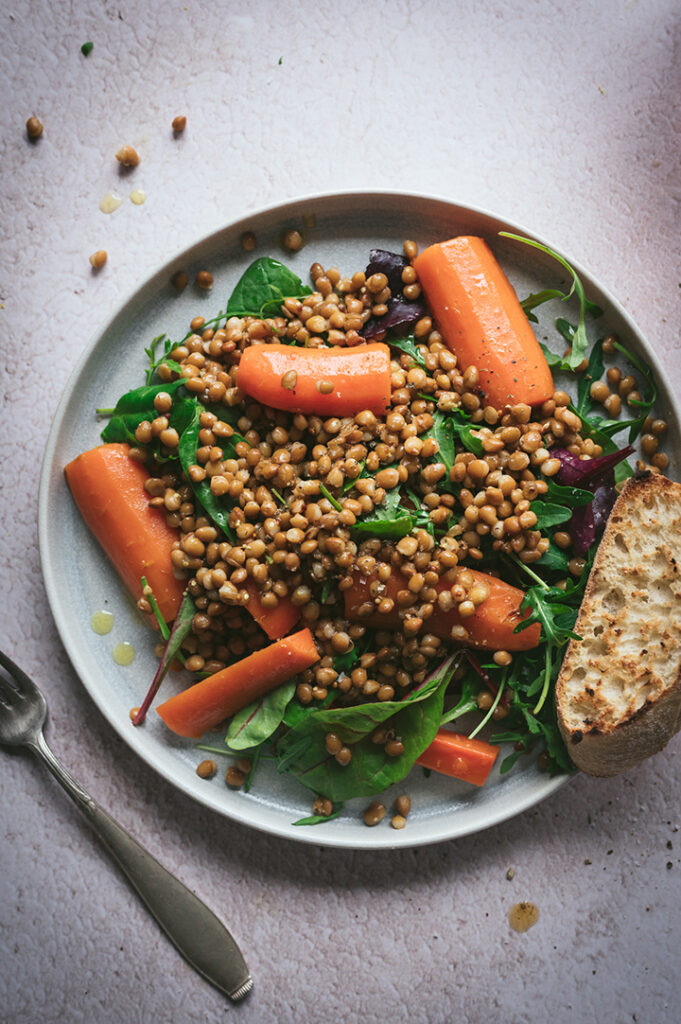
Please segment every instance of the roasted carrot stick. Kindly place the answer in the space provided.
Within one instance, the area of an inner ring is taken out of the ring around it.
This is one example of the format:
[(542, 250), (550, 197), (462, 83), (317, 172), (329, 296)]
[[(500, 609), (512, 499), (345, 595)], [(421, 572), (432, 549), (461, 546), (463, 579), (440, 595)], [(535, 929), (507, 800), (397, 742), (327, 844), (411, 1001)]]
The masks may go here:
[(243, 352), (237, 374), (237, 386), (259, 402), (274, 408), (291, 412), (324, 416), (348, 416), (364, 410), (382, 414), (390, 404), (390, 352), (387, 344), (375, 343), (349, 348), (298, 348), (294, 346), (278, 344), (252, 345)]
[(274, 608), (266, 608), (262, 605), (258, 588), (254, 582), (249, 581), (243, 584), (249, 595), (249, 600), (246, 608), (270, 639), (280, 639), (289, 633), (300, 617), (300, 610), (287, 598), (279, 598), (279, 604)]
[(180, 736), (198, 738), (208, 729), (218, 724), (294, 675), (315, 663), (320, 658), (311, 633), (307, 627), (262, 649), (208, 677), (168, 700), (156, 709), (168, 728)]
[[(452, 639), (452, 626), (463, 626), (469, 636), (460, 642), (473, 647), (494, 650), (519, 651), (536, 647), (540, 640), (540, 626), (536, 624), (517, 634), (513, 632), (524, 616), (519, 609), (524, 596), (522, 591), (496, 578), (471, 569), (474, 583), (486, 585), (491, 593), (477, 608), (474, 614), (466, 618), (461, 618), (456, 610), (444, 611), (437, 604), (424, 627), (429, 632), (444, 639)], [(376, 577), (353, 572), (353, 585), (344, 591), (345, 611), (348, 618), (377, 628), (390, 629), (399, 627), (398, 607), (401, 605), (397, 595), (402, 591), (408, 593), (407, 578), (394, 569), (386, 581), (380, 596), (390, 598), (394, 601), (394, 610), (386, 614), (375, 611), (367, 616), (358, 614), (360, 607), (371, 599), (370, 586)], [(435, 587), (440, 593), (453, 585), (444, 575)]]
[(414, 263), (422, 288), (439, 329), (457, 358), (462, 372), (472, 365), (478, 369), (480, 387), (487, 403), (499, 408), (509, 404), (524, 403), (535, 405), (548, 399), (555, 392), (551, 372), (528, 320), (509, 281), (487, 245), (480, 237), (462, 236), (430, 246), (418, 255)]
[(486, 782), (499, 752), (500, 747), (477, 739), (472, 739), (447, 729), (439, 729), (434, 739), (429, 746), (417, 759), (416, 763), (426, 768), (481, 786)]
[[(139, 463), (129, 458), (128, 444), (111, 443), (101, 445), (78, 456), (65, 467), (66, 479), (80, 513), (132, 595), (138, 600), (142, 593), (141, 577), (145, 576), (154, 594), (163, 618), (169, 622), (175, 619), (181, 602), (185, 584), (174, 576), (170, 553), (179, 532), (168, 527), (160, 510), (149, 506), (149, 496), (143, 487), (149, 472)], [(150, 621), (155, 624), (154, 616), (150, 616)]]

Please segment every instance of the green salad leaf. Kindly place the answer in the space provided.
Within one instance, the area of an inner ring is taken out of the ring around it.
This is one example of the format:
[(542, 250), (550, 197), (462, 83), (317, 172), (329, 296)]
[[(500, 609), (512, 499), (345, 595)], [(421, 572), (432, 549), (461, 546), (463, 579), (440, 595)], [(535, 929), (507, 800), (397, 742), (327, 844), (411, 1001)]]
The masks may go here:
[(583, 360), (589, 345), (585, 324), (585, 320), (587, 313), (595, 318), (602, 315), (602, 309), (587, 299), (581, 279), (569, 263), (559, 254), (543, 244), (531, 239), (511, 233), (502, 231), (500, 235), (533, 247), (545, 253), (561, 264), (568, 272), (572, 279), (571, 288), (566, 292), (556, 289), (548, 289), (530, 296), (521, 303), (526, 313), (547, 301), (557, 298), (564, 302), (576, 295), (579, 302), (579, 322), (570, 339), (572, 350), (567, 359), (561, 361), (561, 368), (575, 370)]
[[(444, 693), (451, 676), (452, 654), (433, 675), (402, 700), (370, 703), (342, 708), (332, 708), (309, 715), (286, 734), (277, 745), (278, 771), (289, 771), (305, 786), (335, 802), (378, 793), (407, 774), (418, 757), (434, 738), (441, 721)], [(401, 739), (405, 749), (397, 758), (388, 757), (382, 745), (373, 743), (371, 735), (379, 725), (386, 725)], [(348, 765), (341, 766), (325, 751), (324, 738), (329, 731), (334, 733), (352, 749), (352, 759)]]
[(295, 693), (296, 686), (295, 681), (287, 681), (237, 713), (230, 722), (225, 739), (226, 745), (232, 750), (241, 750), (257, 746), (272, 736), (283, 720), (286, 710)]
[(131, 390), (120, 397), (113, 411), (109, 420), (101, 434), (102, 440), (107, 443), (114, 442), (126, 442), (136, 446), (135, 431), (144, 420), (151, 421), (158, 416), (154, 403), (154, 398), (160, 393), (165, 392), (173, 396), (184, 383), (182, 379), (160, 385), (147, 385)]
[[(189, 468), (196, 464), (199, 444), (200, 419), (201, 407), (195, 398), (184, 400), (177, 412), (177, 416), (182, 418), (184, 424), (180, 437), (178, 451), (180, 462), (195, 495), (209, 517), (224, 533), (233, 544), (234, 535), (229, 523), (229, 515), (232, 505), (213, 494), (210, 483), (207, 479), (197, 482), (192, 480), (189, 474)], [(226, 459), (235, 455), (234, 446), (245, 438), (235, 432), (229, 439), (221, 439), (221, 445)]]
[(285, 298), (303, 298), (311, 293), (311, 288), (303, 285), (301, 279), (293, 272), (280, 262), (269, 257), (259, 257), (248, 267), (236, 285), (227, 305), (226, 316), (248, 316), (263, 317), (276, 315)]
[(426, 364), (424, 358), (416, 344), (415, 337), (411, 335), (403, 338), (396, 338), (386, 337), (385, 342), (392, 348), (398, 349), (411, 357), (418, 366), (425, 368)]

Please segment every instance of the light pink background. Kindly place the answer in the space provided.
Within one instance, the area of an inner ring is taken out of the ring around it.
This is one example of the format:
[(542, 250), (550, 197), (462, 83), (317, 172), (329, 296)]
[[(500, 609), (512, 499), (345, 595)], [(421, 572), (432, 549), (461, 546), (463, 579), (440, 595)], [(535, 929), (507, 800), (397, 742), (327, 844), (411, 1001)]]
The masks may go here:
[[(679, 132), (680, 12), (673, 0), (444, 2), (338, 3), (182, 0), (81, 2), (15, 0), (0, 11), (2, 269), (0, 283), (3, 608), (0, 643), (50, 695), (52, 746), (93, 795), (222, 916), (242, 945), (256, 982), (248, 1002), (234, 1008), (187, 967), (164, 938), (52, 780), (28, 757), (0, 754), (0, 1020), (20, 1024), (47, 1022), (217, 1021), (225, 1016), (251, 1024), (345, 1021), (476, 1022), (677, 1021), (679, 1000), (681, 739), (638, 769), (610, 782), (578, 778), (537, 809), (475, 837), (397, 854), (330, 851), (269, 838), (219, 818), (175, 791), (133, 755), (96, 711), (61, 649), (41, 583), (36, 534), (36, 494), (42, 449), (60, 393), (87, 340), (136, 284), (185, 244), (258, 206), (321, 189), (392, 188), (443, 195), (526, 225), (581, 261), (622, 301), (679, 385)], [(524, 936), (510, 931), (506, 912), (521, 898), (539, 905), (540, 922)], [(109, 218), (97, 206), (110, 187), (126, 197), (134, 186), (149, 194), (142, 208), (127, 202)], [(121, 180), (112, 154), (127, 141), (138, 147), (143, 162), (133, 176)], [(26, 142), (23, 122), (35, 112), (46, 126), (38, 145)], [(106, 248), (110, 260), (99, 276), (89, 272), (88, 254)], [(168, 126), (176, 113), (187, 113), (187, 132), (175, 141)], [(87, 60), (79, 51), (86, 39), (96, 44)]]

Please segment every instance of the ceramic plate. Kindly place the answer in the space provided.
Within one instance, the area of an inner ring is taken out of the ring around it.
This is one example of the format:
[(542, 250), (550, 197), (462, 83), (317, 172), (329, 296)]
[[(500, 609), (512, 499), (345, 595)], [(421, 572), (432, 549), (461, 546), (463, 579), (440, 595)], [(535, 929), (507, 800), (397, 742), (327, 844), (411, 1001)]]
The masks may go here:
[[(548, 285), (569, 284), (559, 265), (537, 250), (497, 236), (501, 229), (528, 236), (529, 232), (485, 212), (433, 198), (408, 194), (369, 192), (308, 197), (259, 211), (206, 237), (162, 267), (136, 291), (89, 344), (71, 378), (56, 413), (44, 458), (39, 499), (39, 532), (42, 566), (50, 605), (64, 645), (83, 684), (105, 717), (137, 754), (179, 789), (224, 815), (267, 832), (309, 843), (356, 848), (386, 848), (426, 844), (478, 831), (526, 810), (558, 789), (567, 779), (539, 774), (533, 757), (521, 758), (509, 775), (500, 778), (497, 769), (483, 789), (434, 774), (427, 779), (419, 768), (385, 795), (388, 808), (400, 791), (410, 793), (413, 808), (404, 831), (391, 830), (387, 817), (380, 827), (367, 829), (360, 816), (369, 799), (347, 802), (340, 818), (316, 827), (297, 827), (291, 823), (310, 813), (313, 796), (293, 779), (278, 775), (270, 762), (260, 764), (250, 793), (229, 791), (223, 780), (226, 758), (215, 778), (207, 782), (195, 774), (196, 765), (206, 755), (168, 731), (152, 710), (144, 727), (134, 728), (129, 719), (129, 708), (139, 705), (155, 671), (155, 636), (145, 627), (104, 555), (79, 517), (64, 481), (63, 466), (77, 454), (97, 444), (103, 423), (95, 415), (95, 408), (113, 406), (122, 393), (143, 383), (147, 359), (143, 351), (151, 339), (164, 332), (172, 339), (183, 337), (194, 314), (215, 315), (224, 305), (234, 285), (251, 259), (266, 253), (282, 259), (305, 280), (314, 260), (348, 274), (366, 266), (370, 247), (400, 250), (404, 239), (412, 238), (422, 246), (460, 234), (479, 234), (488, 240), (521, 297)], [(658, 409), (670, 422), (670, 450), (678, 450), (679, 431), (669, 392), (650, 349), (622, 307), (574, 262), (591, 298), (607, 312), (597, 325), (600, 335), (612, 331), (654, 365), (661, 393)], [(169, 281), (177, 269), (187, 270), (191, 282), (201, 268), (209, 268), (215, 279), (211, 293), (198, 293), (191, 285), (178, 297)], [(558, 314), (555, 303), (541, 308), (538, 335), (558, 345), (553, 320)], [(300, 228), (306, 243), (297, 255), (284, 255), (280, 244), (285, 230)], [(104, 637), (93, 632), (89, 621), (100, 608), (114, 613), (114, 629)], [(132, 643), (137, 655), (127, 668), (114, 663), (112, 650), (120, 642)], [(257, 235), (257, 251), (246, 254), (239, 238), (248, 229)], [(166, 697), (181, 685), (171, 674), (162, 687)]]

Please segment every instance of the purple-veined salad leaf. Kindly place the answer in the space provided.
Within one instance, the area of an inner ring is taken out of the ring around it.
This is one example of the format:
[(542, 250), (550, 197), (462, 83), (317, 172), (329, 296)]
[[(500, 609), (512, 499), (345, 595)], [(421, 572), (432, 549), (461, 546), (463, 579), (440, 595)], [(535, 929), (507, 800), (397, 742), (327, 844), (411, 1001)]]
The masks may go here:
[(614, 487), (610, 484), (602, 484), (595, 489), (593, 501), (588, 505), (576, 508), (573, 512), (570, 523), (570, 532), (575, 553), (581, 556), (585, 555), (603, 531), (613, 507), (617, 496)]
[(561, 467), (556, 477), (562, 485), (578, 485), (582, 489), (593, 491), (594, 496), (591, 503), (574, 508), (569, 527), (575, 553), (580, 556), (584, 556), (603, 531), (616, 498), (614, 470), (617, 465), (625, 460), (635, 449), (630, 445), (623, 449), (603, 456), (588, 460), (582, 460), (565, 449), (552, 449), (552, 456), (559, 459)]
[(381, 249), (371, 249), (370, 254), (370, 261), (366, 269), (367, 280), (371, 275), (378, 273), (384, 273), (388, 280), (388, 286), (393, 294), (401, 292), (403, 287), (402, 276), (403, 270), (410, 265), (409, 260), (404, 255)]
[(370, 341), (378, 335), (390, 330), (398, 337), (408, 334), (413, 324), (426, 315), (425, 305), (419, 301), (409, 301), (401, 297), (393, 297), (387, 302), (388, 310), (384, 316), (371, 318), (360, 332), (365, 341)]
[(191, 630), (192, 621), (197, 609), (189, 592), (185, 591), (177, 616), (173, 623), (162, 658), (150, 687), (137, 713), (132, 721), (135, 726), (142, 724), (154, 698), (174, 658), (178, 655), (181, 645)]
[(551, 457), (560, 460), (561, 468), (556, 475), (559, 483), (565, 485), (577, 485), (583, 489), (593, 490), (605, 481), (616, 465), (634, 452), (633, 446), (629, 446), (612, 453), (591, 459), (583, 460), (566, 449), (555, 448), (551, 450)]
[(232, 718), (224, 741), (230, 750), (241, 750), (257, 746), (271, 736), (282, 722), (287, 708), (295, 693), (296, 683), (292, 680), (284, 683), (241, 710)]

